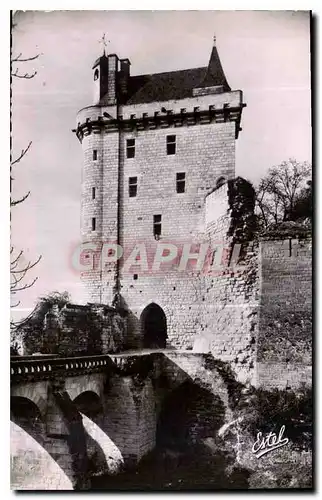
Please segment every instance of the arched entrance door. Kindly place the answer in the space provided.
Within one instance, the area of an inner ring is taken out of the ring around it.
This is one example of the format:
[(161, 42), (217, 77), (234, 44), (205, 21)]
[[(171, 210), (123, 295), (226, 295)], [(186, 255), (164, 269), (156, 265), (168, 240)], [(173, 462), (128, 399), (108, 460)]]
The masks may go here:
[(141, 318), (141, 325), (143, 336), (143, 343), (145, 348), (165, 348), (166, 346), (167, 332), (166, 317), (164, 312), (161, 307), (154, 303), (152, 303), (146, 307), (142, 313)]

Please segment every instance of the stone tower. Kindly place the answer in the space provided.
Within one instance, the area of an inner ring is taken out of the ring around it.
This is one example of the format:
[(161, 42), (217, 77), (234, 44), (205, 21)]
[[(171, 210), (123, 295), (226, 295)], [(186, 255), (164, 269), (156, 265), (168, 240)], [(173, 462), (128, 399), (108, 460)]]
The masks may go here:
[[(196, 290), (195, 276), (189, 271), (173, 269), (152, 269), (153, 256), (157, 245), (163, 242), (174, 244), (199, 244), (205, 239), (209, 217), (206, 200), (210, 193), (235, 177), (235, 143), (239, 133), (243, 105), (242, 91), (231, 91), (224, 74), (216, 46), (214, 41), (208, 65), (203, 67), (153, 74), (130, 76), (130, 59), (121, 59), (115, 54), (102, 55), (93, 65), (94, 103), (78, 112), (76, 134), (82, 145), (84, 156), (82, 181), (81, 226), (82, 240), (86, 245), (89, 261), (94, 254), (94, 263), (83, 275), (89, 301), (110, 304), (119, 296), (131, 312), (133, 321), (133, 345), (140, 343), (148, 324), (161, 338), (165, 331), (168, 344), (191, 347), (196, 330), (196, 314), (193, 309), (202, 299), (202, 286), (200, 281)], [(113, 263), (113, 252), (108, 243), (121, 245), (123, 258)]]

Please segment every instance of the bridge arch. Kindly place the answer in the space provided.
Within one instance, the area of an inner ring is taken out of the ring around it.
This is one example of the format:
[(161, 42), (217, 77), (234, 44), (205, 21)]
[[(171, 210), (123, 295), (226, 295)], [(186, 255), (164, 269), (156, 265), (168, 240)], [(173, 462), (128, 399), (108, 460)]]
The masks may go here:
[(140, 318), (141, 329), (143, 340), (143, 346), (146, 348), (166, 348), (167, 332), (167, 319), (164, 310), (156, 303), (153, 302), (148, 305), (145, 308), (142, 312)]
[(45, 429), (45, 422), (40, 410), (38, 406), (30, 399), (23, 396), (16, 396), (11, 396), (10, 407), (10, 419), (15, 423), (32, 435), (38, 442), (42, 442)]
[(94, 374), (70, 377), (66, 380), (65, 384), (66, 390), (73, 401), (81, 394), (89, 391), (94, 393), (100, 398), (102, 397), (105, 377), (105, 373), (92, 373)]
[(34, 404), (39, 410), (42, 418), (45, 418), (47, 407), (47, 401), (48, 381), (41, 381), (39, 382), (35, 382), (13, 386), (11, 389), (11, 398), (23, 398), (28, 400)]
[(11, 396), (11, 422), (10, 435), (11, 451), (11, 486), (15, 489), (21, 490), (48, 489), (52, 490), (61, 489), (69, 490), (73, 488), (73, 475), (70, 468), (64, 459), (69, 452), (67, 444), (59, 444), (65, 448), (59, 461), (57, 458), (57, 447), (55, 450), (52, 445), (52, 439), (47, 435), (46, 422), (41, 413), (39, 408), (34, 402), (27, 398), (22, 396)]
[(73, 402), (76, 406), (78, 411), (83, 414), (84, 414), (91, 419), (95, 421), (100, 414), (103, 414), (103, 405), (100, 397), (97, 393), (92, 390), (87, 390), (77, 395)]

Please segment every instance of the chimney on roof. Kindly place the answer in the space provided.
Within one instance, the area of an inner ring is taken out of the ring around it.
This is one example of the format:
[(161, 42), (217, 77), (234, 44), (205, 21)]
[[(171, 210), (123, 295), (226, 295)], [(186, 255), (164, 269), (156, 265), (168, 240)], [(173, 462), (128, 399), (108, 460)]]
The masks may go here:
[(131, 64), (128, 58), (125, 58), (120, 60), (120, 64), (119, 83), (119, 90), (121, 101), (127, 100), (126, 99), (128, 92), (128, 87), (130, 75), (130, 66)]
[(107, 101), (107, 105), (115, 105), (116, 103), (116, 76), (118, 69), (118, 62), (119, 60), (117, 55), (115, 54), (110, 54), (107, 56), (108, 60), (108, 80)]

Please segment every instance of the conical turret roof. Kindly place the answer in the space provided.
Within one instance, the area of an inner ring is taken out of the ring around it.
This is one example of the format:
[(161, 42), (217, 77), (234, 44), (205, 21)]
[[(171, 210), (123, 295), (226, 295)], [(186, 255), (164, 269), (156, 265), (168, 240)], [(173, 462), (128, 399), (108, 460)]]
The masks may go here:
[(206, 74), (201, 86), (204, 87), (219, 86), (223, 86), (225, 91), (229, 91), (231, 90), (226, 79), (221, 63), (214, 38), (214, 43), (211, 54)]

